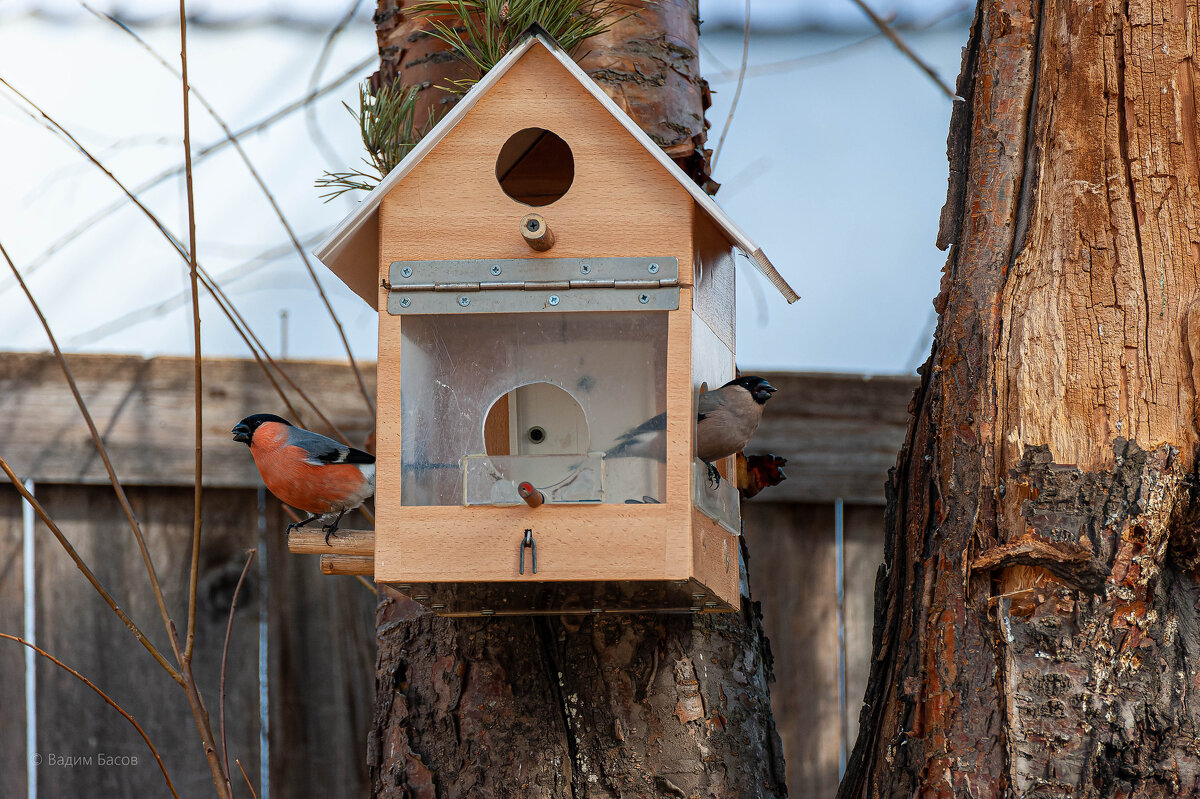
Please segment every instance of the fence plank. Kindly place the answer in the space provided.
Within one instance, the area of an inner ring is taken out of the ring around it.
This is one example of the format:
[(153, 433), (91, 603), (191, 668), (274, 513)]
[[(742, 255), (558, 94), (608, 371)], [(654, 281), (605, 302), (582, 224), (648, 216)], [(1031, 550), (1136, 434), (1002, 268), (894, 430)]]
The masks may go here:
[(907, 406), (917, 382), (916, 377), (799, 373), (770, 373), (765, 376), (779, 389), (766, 408), (761, 426), (745, 452), (750, 453), (770, 452), (788, 458), (788, 480), (761, 496), (771, 502), (832, 502), (838, 498), (854, 504), (884, 504), (883, 485), (905, 435), (909, 416)]
[[(0, 639), (0, 709), (0, 741), (5, 742), (0, 748), (0, 796), (21, 797), (27, 795), (26, 766), (26, 713), (24, 647), (14, 642)], [(5, 482), (0, 488), (0, 631), (20, 637), (23, 633), (23, 574), (22, 501), (17, 491)]]
[(846, 672), (846, 709), (847, 753), (852, 748), (857, 736), (859, 716), (869, 674), (874, 613), (874, 591), (876, 576), (883, 559), (883, 542), (884, 508), (876, 506), (848, 506), (844, 510), (844, 597)]
[[(192, 362), (188, 358), (105, 355), (71, 355), (66, 358), (107, 446), (119, 476), (125, 484), (190, 485), (194, 479)], [(55, 358), (46, 354), (1, 353), (0, 358), (0, 438), (4, 456), (18, 474), (46, 483), (107, 483), (105, 472)], [(260, 483), (244, 446), (233, 443), (230, 429), (250, 413), (267, 412), (290, 416), (254, 361), (238, 359), (209, 359), (204, 361), (204, 484), (227, 487), (257, 487)], [(321, 362), (284, 362), (287, 372), (356, 445), (360, 446), (374, 425), (348, 366)], [(302, 421), (311, 428), (327, 434), (310, 411)], [(364, 374), (373, 393), (374, 369)], [(293, 399), (303, 414), (309, 408)]]
[(798, 797), (832, 797), (836, 791), (839, 765), (837, 683), (837, 638), (833, 508), (829, 505), (746, 503), (744, 510), (747, 545), (749, 549), (752, 596), (762, 603), (764, 628), (768, 636), (774, 659), (775, 684), (771, 687), (772, 710), (784, 748), (789, 794)]
[[(275, 795), (361, 796), (368, 790), (362, 752), (373, 694), (372, 597), (361, 585), (329, 583), (310, 560), (286, 557), (282, 531), (285, 521), (277, 502), (270, 501), (271, 663), (273, 782)], [(47, 648), (96, 682), (139, 720), (160, 750), (182, 796), (211, 795), (211, 779), (184, 697), (101, 602), (46, 532), (39, 533), (38, 620)], [(162, 780), (143, 743), (128, 724), (69, 676), (39, 668), (39, 750), (44, 753), (38, 788), (48, 795), (161, 796)], [(130, 615), (165, 652), (169, 650), (132, 536), (109, 490), (90, 486), (41, 486), (38, 491), (51, 515)], [(256, 545), (256, 491), (216, 489), (205, 492), (203, 555), (199, 582), (195, 668), (212, 720), (217, 723), (219, 663), (230, 600), (248, 548)], [(252, 570), (238, 604), (229, 655), (226, 710), (230, 756), (239, 758), (257, 782), (258, 738), (257, 615), (261, 592)], [(129, 496), (142, 524), (178, 628), (183, 631), (191, 523), (191, 491), (184, 488), (133, 488)], [(51, 765), (50, 756), (92, 758), (73, 768)], [(101, 758), (137, 758), (137, 765), (114, 765)]]

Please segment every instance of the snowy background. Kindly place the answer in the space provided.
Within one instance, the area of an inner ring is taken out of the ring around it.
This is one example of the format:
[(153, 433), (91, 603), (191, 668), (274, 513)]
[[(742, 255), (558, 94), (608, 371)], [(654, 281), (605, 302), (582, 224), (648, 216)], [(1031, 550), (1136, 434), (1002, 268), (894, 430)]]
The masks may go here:
[[(909, 374), (928, 352), (933, 320), (931, 305), (945, 255), (933, 246), (946, 186), (945, 142), (951, 103), (942, 91), (880, 35), (850, 0), (755, 0), (745, 85), (715, 170), (719, 202), (760, 245), (803, 298), (790, 307), (750, 267), (740, 271), (738, 290), (738, 364), (743, 368)], [(186, 268), (174, 250), (122, 193), (9, 88), (0, 84), (0, 240), (24, 274), (67, 351), (191, 354), (191, 321)], [(252, 128), (240, 141), (308, 250), (355, 204), (352, 198), (323, 204), (312, 181), (324, 171), (358, 165), (362, 150), (356, 125), (341, 103), (357, 104), (357, 83), (376, 69), (372, 3), (362, 3), (321, 60), (329, 35), (352, 2), (190, 2), (189, 68), (192, 85), (236, 132)], [(68, 130), (153, 211), (180, 241), (187, 238), (178, 80), (124, 31), (73, 2), (0, 1), (0, 77)], [(341, 359), (345, 353), (307, 273), (267, 201), (203, 105), (192, 100), (199, 257), (274, 356)], [(968, 7), (957, 0), (889, 0), (874, 7), (895, 23), (910, 46), (953, 86), (970, 20)], [(741, 0), (702, 0), (702, 69), (715, 91), (710, 144), (715, 147), (726, 122), (743, 50)], [(166, 60), (177, 64), (179, 45), (174, 3), (98, 0), (93, 9), (117, 15)], [(43, 351), (48, 343), (27, 302), (0, 261), (0, 348)], [(375, 358), (376, 314), (312, 258), (358, 358)], [(205, 293), (202, 304), (204, 354), (248, 357), (246, 346)], [(307, 92), (332, 87), (307, 109), (295, 108)]]

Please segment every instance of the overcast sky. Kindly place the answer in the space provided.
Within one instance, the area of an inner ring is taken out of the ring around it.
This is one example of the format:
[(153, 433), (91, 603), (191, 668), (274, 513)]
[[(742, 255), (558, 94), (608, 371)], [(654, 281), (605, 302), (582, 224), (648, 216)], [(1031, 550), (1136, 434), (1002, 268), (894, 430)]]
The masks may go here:
[[(789, 307), (748, 267), (739, 278), (738, 360), (743, 367), (878, 373), (910, 372), (927, 351), (931, 306), (944, 256), (932, 246), (946, 183), (945, 139), (951, 103), (929, 79), (866, 26), (850, 0), (757, 0), (745, 85), (716, 168), (720, 202), (761, 246), (803, 297)], [(98, 212), (121, 201), (119, 190), (0, 89), (0, 240), (23, 269), (62, 342), (72, 350), (188, 354), (191, 347), (185, 272), (179, 259), (139, 212), (127, 206), (83, 228)], [(352, 199), (323, 205), (311, 183), (325, 169), (345, 169), (361, 156), (357, 128), (340, 103), (356, 101), (355, 80), (373, 71), (374, 36), (367, 2), (313, 82), (314, 64), (328, 29), (348, 4), (318, 0), (290, 3), (214, 1), (188, 5), (211, 22), (285, 15), (289, 25), (202, 25), (193, 30), (189, 49), (192, 83), (237, 131), (345, 73), (352, 76), (315, 105), (313, 120), (298, 112), (244, 138), (245, 148), (303, 240), (313, 244), (352, 207)], [(0, 75), (70, 130), (130, 188), (144, 185), (181, 161), (177, 81), (117, 27), (97, 21), (72, 2), (8, 1), (0, 4)], [(205, 157), (203, 150), (223, 137), (202, 107), (192, 105), (200, 257), (274, 354), (338, 359), (343, 352), (303, 266), (244, 166), (229, 147)], [(715, 93), (710, 116), (713, 147), (724, 129), (741, 59), (742, 2), (703, 2), (702, 65)], [(966, 12), (949, 16), (957, 3), (880, 3), (879, 8), (914, 27), (905, 33), (914, 48), (953, 84), (969, 22)], [(46, 340), (7, 273), (0, 270), (0, 347), (21, 350), (44, 350)], [(375, 356), (375, 313), (323, 271), (321, 278), (359, 356)], [(138, 193), (178, 238), (187, 238), (182, 180), (172, 176)], [(203, 306), (205, 353), (246, 357), (248, 350), (207, 298)], [(137, 32), (167, 58), (178, 58), (177, 30), (161, 24), (138, 27)], [(113, 4), (144, 20), (164, 16), (165, 4), (129, 0)], [(63, 235), (78, 228), (85, 231), (65, 244)]]

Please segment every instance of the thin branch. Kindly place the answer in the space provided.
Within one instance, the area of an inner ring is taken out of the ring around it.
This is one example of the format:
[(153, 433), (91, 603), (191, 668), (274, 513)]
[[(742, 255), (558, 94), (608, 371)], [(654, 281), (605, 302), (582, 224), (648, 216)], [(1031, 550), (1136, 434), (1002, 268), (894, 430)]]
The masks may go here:
[[(287, 374), (269, 354), (229, 299), (203, 267), (199, 270), (202, 284), (218, 299), (218, 305), (250, 348), (252, 353), (285, 404), (294, 415), (299, 415), (265, 365), (269, 363), (335, 433), (345, 443), (350, 444), (348, 440), (328, 419), (307, 395)], [(81, 154), (105, 174), (150, 221), (162, 234), (186, 263), (190, 258), (186, 249), (153, 212), (68, 131), (36, 104), (0, 76), (0, 84), (6, 87), (37, 112), (49, 125), (52, 132), (68, 141)], [(252, 339), (261, 350), (261, 355), (250, 343)], [(31, 116), (37, 117), (31, 112), (26, 111)]]
[(135, 728), (150, 750), (158, 764), (171, 795), (176, 799), (180, 798), (158, 752), (146, 733), (133, 716), (117, 703), (107, 694), (87, 678), (55, 657), (31, 643), (19, 637), (4, 633), (0, 633), (0, 638), (7, 639), (21, 644), (47, 659), (78, 679), (100, 696), (104, 701), (119, 713)]
[(751, 0), (745, 0), (744, 35), (742, 54), (736, 87), (727, 118), (724, 125), (715, 151), (712, 160), (712, 169), (715, 170), (727, 134), (730, 128), (741, 94), (746, 74), (751, 30)]
[(186, 645), (179, 665), (185, 679), (185, 690), (212, 774), (217, 793), (224, 799), (232, 799), (232, 786), (228, 770), (217, 755), (211, 722), (192, 671), (192, 656), (194, 651), (202, 519), (203, 433), (201, 335), (199, 308), (199, 269), (197, 258), (193, 172), (191, 156), (190, 133), (186, 0), (179, 0), (179, 14), (183, 139), (187, 198), (189, 243), (188, 253), (192, 299), (194, 354), (195, 469), (194, 474), (194, 504), (192, 546), (189, 578)]
[(375, 586), (362, 575), (355, 575), (358, 581), (362, 583), (372, 594), (377, 596), (378, 592)]
[[(352, 0), (346, 12), (328, 33), (313, 68), (308, 87), (310, 93), (315, 90), (329, 59), (334, 43), (353, 19), (362, 4), (362, 0)], [(341, 158), (321, 130), (313, 106), (309, 105), (305, 110), (305, 122), (311, 140), (328, 162), (335, 163)]]
[(253, 798), (254, 799), (258, 799), (250, 780), (239, 760), (235, 759), (235, 761), (239, 767)]
[(27, 488), (5, 460), (0, 455), (0, 467), (13, 485), (34, 510), (84, 576), (105, 602), (155, 660), (178, 683), (183, 686), (184, 682), (178, 670), (168, 662), (164, 656), (148, 639), (140, 629), (118, 605), (112, 596), (86, 564), (57, 525)]
[(0, 242), (0, 253), (8, 264), (14, 278), (26, 296), (44, 330), (77, 405), (88, 427), (92, 440), (101, 459), (119, 503), (127, 518), (148, 575), (154, 596), (168, 634), (173, 652), (178, 659), (178, 642), (171, 633), (171, 619), (151, 555), (145, 541), (142, 530), (122, 485), (115, 471), (100, 433), (78, 388), (77, 384), (44, 314), (4, 246)]
[[(211, 104), (193, 87), (189, 87), (189, 91), (205, 109), (222, 130), (238, 154), (250, 175), (270, 205), (305, 267), (338, 333), (362, 395), (371, 414), (375, 413), (374, 403), (368, 392), (363, 375), (353, 354), (343, 326), (332, 306), (328, 296), (319, 280), (308, 254), (265, 181), (252, 163), (237, 137)], [(82, 6), (97, 17), (108, 20), (119, 27), (129, 35), (163, 66), (178, 77), (184, 78), (177, 70), (135, 33), (108, 15), (101, 14), (93, 9), (85, 2)], [(190, 178), (190, 150), (184, 164)]]
[(190, 119), (185, 0), (179, 0), (179, 15), (181, 55), (181, 71), (183, 139), (189, 241), (188, 256), (191, 287), (194, 348), (194, 385), (195, 445), (193, 535), (189, 579), (187, 628), (184, 660), (190, 663), (194, 647), (202, 516), (203, 421), (201, 339), (199, 304), (199, 283), (195, 215), (195, 203), (190, 138)]
[(249, 549), (247, 560), (236, 584), (231, 603), (222, 653), (219, 683), (219, 721), (222, 756), (226, 771), (229, 774), (226, 738), (225, 711), (225, 691), (227, 659), (237, 601), (244, 581), (256, 554), (257, 549)]
[[(158, 319), (190, 303), (190, 291), (183, 289), (168, 297), (149, 303), (97, 324), (90, 328), (73, 335), (63, 343), (68, 347), (76, 347), (87, 344), (92, 345), (110, 336), (120, 333), (146, 321)], [(293, 252), (291, 244), (277, 244), (260, 252), (256, 256), (231, 267), (213, 277), (226, 286), (248, 278), (269, 267)], [(325, 236), (322, 232), (308, 235), (302, 243), (311, 247)], [(25, 273), (27, 277), (29, 272), (26, 267)]]
[[(340, 87), (375, 62), (377, 56), (371, 56), (356, 64), (317, 91), (300, 98), (269, 115), (234, 132), (233, 136), (220, 139), (196, 152), (193, 161), (198, 164), (219, 152), (231, 143), (231, 139), (237, 139), (264, 129)], [(60, 238), (28, 263), (26, 267), (26, 274), (31, 275), (47, 263), (53, 255), (114, 213), (126, 207), (124, 200), (119, 200), (97, 212)], [(184, 168), (180, 165), (163, 171), (135, 188), (134, 193), (141, 194), (182, 173)], [(7, 290), (8, 286), (3, 286), (0, 291)]]
[(864, 12), (879, 29), (896, 47), (903, 54), (907, 57), (917, 66), (953, 101), (956, 97), (954, 90), (949, 87), (936, 72), (913, 51), (909, 47), (896, 32), (891, 25), (866, 4), (865, 0), (850, 0)]

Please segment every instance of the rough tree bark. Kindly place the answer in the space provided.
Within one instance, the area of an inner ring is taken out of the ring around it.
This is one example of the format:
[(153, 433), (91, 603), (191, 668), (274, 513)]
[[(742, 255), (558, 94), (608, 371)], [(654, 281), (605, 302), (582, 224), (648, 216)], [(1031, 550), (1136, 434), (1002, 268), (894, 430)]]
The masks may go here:
[(1168, 796), (1200, 794), (1200, 598), (1197, 458), (1200, 373), (1200, 171), (1195, 54), (1200, 44), (1198, 0), (1075, 3), (1067, 0), (981, 0), (964, 57), (949, 139), (951, 181), (938, 244), (951, 248), (936, 306), (941, 318), (912, 408), (914, 418), (888, 487), (886, 555), (877, 583), (874, 658), (857, 742), (838, 796)]
[[(705, 147), (708, 125), (704, 112), (711, 105), (708, 83), (700, 76), (698, 46), (700, 20), (696, 0), (621, 0), (631, 14), (613, 25), (609, 31), (585, 41), (575, 55), (582, 67), (696, 182), (714, 194), (719, 186), (709, 177), (710, 153)], [(438, 89), (454, 79), (474, 77), (472, 70), (452, 55), (441, 41), (429, 35), (426, 21), (406, 11), (416, 0), (378, 0), (375, 18), (381, 65), (371, 80), (375, 88), (401, 77), (406, 86), (420, 86), (416, 118), (424, 121), (431, 110), (438, 120), (457, 99), (456, 95)]]
[[(743, 613), (712, 615), (636, 615), (459, 620), (440, 618), (385, 588), (377, 610), (377, 701), (367, 757), (376, 798), (421, 797), (781, 797), (786, 795), (782, 755), (768, 704), (771, 660), (756, 604), (743, 596)], [(698, 19), (694, 0), (662, 0), (607, 34), (585, 43), (583, 65), (646, 130), (702, 184), (707, 180), (703, 111), (708, 93), (698, 75)], [(427, 85), (421, 103), (439, 113), (454, 99), (435, 89), (462, 69), (396, 0), (380, 0), (376, 17), (382, 65), (375, 84), (400, 75), (406, 85)]]

